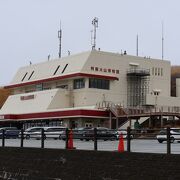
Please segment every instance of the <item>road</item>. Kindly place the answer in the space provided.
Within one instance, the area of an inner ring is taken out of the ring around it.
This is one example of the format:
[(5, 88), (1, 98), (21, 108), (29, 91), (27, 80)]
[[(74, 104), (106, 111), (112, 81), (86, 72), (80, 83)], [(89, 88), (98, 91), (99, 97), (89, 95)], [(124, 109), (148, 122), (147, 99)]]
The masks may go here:
[[(158, 140), (141, 140), (135, 139), (131, 141), (131, 152), (136, 152), (155, 153), (166, 153), (167, 149), (167, 145), (166, 142), (162, 143), (161, 144), (156, 141)], [(105, 141), (99, 140), (98, 143), (98, 150), (105, 151), (117, 151), (119, 141)], [(44, 145), (45, 148), (55, 148), (64, 149), (65, 147), (65, 141), (61, 140), (59, 140), (47, 139), (49, 140), (45, 140)], [(87, 141), (74, 140), (73, 143), (76, 148), (76, 149), (89, 150), (93, 150), (94, 148), (94, 143), (93, 141), (85, 142)], [(29, 140), (24, 140), (24, 147), (31, 147), (40, 148), (41, 146), (41, 140), (31, 139)], [(5, 146), (12, 147), (20, 147), (20, 139), (6, 139), (5, 142)], [(171, 152), (174, 154), (180, 154), (180, 143), (174, 142), (175, 143), (171, 144)], [(125, 150), (126, 152), (126, 140), (124, 140), (124, 144)], [(0, 141), (0, 147), (2, 144), (1, 139)]]

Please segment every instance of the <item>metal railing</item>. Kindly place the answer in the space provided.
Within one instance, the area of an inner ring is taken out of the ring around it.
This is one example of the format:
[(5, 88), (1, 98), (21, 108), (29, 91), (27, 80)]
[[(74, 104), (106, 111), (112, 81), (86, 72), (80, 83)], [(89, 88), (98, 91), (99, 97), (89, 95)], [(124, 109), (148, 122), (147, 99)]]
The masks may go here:
[[(167, 127), (166, 129), (138, 129), (134, 130), (129, 127), (123, 132), (127, 132), (125, 134), (121, 133), (122, 135), (126, 135), (127, 136), (123, 139), (126, 140), (126, 150), (127, 152), (131, 152), (132, 139), (133, 140), (151, 140), (156, 139), (156, 135), (158, 135), (161, 130), (165, 131), (164, 138), (165, 136), (164, 141), (167, 141), (166, 146), (166, 152), (167, 154), (171, 154), (172, 135), (171, 130), (175, 129), (173, 128)], [(96, 151), (98, 150), (99, 140), (120, 140), (119, 137), (115, 138), (115, 136), (110, 136), (106, 137), (106, 136), (103, 137), (99, 136), (99, 131), (96, 129), (98, 128), (94, 128), (92, 132), (91, 130), (90, 136), (84, 137), (83, 136), (81, 137), (85, 139), (83, 140), (93, 140), (94, 147), (92, 148)], [(60, 139), (63, 139), (65, 143), (64, 146), (65, 149), (69, 149), (68, 146), (69, 141), (71, 137), (70, 136), (70, 131), (72, 132), (74, 131), (67, 128), (63, 135), (64, 136)], [(40, 148), (45, 148), (45, 144), (46, 136), (44, 129), (42, 129), (40, 133), (38, 135), (38, 139), (40, 139)], [(19, 136), (20, 140), (20, 146), (21, 148), (25, 147), (24, 144), (24, 140), (26, 139), (25, 134), (23, 128), (20, 132)], [(6, 131), (4, 130), (3, 129), (1, 137), (2, 139), (2, 147), (5, 147), (6, 135)], [(176, 132), (176, 135), (179, 135), (179, 138), (175, 139), (180, 141), (180, 128), (177, 134)], [(73, 136), (73, 139), (82, 139), (79, 137)], [(111, 130), (110, 132), (115, 132), (115, 130)], [(176, 130), (178, 130), (177, 127)], [(75, 134), (78, 135), (78, 133)]]

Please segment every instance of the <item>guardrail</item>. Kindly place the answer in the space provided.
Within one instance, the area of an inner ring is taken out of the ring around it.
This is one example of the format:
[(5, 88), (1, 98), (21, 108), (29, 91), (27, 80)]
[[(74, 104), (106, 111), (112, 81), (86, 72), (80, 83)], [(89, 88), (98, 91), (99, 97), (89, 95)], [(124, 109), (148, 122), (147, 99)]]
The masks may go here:
[[(165, 131), (164, 137), (164, 141), (167, 141), (166, 148), (166, 152), (167, 154), (171, 154), (171, 150), (172, 138), (173, 134), (171, 132), (174, 128), (167, 127), (166, 129), (138, 129), (134, 130), (129, 127), (125, 130), (123, 131), (126, 133), (119, 133), (121, 134), (127, 136), (123, 139), (126, 140), (126, 150), (127, 152), (131, 152), (131, 146), (132, 140), (138, 139), (139, 140), (149, 140), (156, 139), (156, 135), (159, 134), (160, 131), (163, 130)], [(96, 129), (98, 128), (94, 128), (93, 132), (92, 130), (90, 136), (84, 137), (82, 135), (83, 140), (89, 140), (93, 140), (94, 148), (92, 148), (96, 151), (98, 150), (99, 140), (108, 140), (119, 140), (119, 137), (115, 138), (115, 136), (107, 136), (106, 138), (106, 135), (102, 136), (100, 136), (99, 131)], [(68, 145), (70, 138), (76, 139), (80, 139), (82, 140), (79, 136), (78, 137), (74, 136), (70, 136), (70, 132), (74, 132), (72, 130), (66, 129), (61, 139), (63, 139), (65, 143), (64, 146), (65, 149), (69, 149)], [(45, 144), (46, 136), (44, 129), (42, 129), (40, 133), (39, 131), (38, 137), (41, 141), (40, 142), (40, 148), (45, 148)], [(22, 129), (19, 135), (20, 141), (20, 146), (21, 148), (25, 147), (24, 145), (24, 141), (26, 138), (26, 136), (23, 129)], [(2, 141), (2, 147), (5, 147), (6, 136), (6, 132), (7, 131), (3, 130), (1, 135)], [(180, 141), (180, 128), (179, 131), (176, 135), (179, 135), (179, 138), (175, 139)], [(112, 130), (108, 132), (110, 132), (114, 133), (115, 131), (116, 130)], [(77, 132), (76, 135), (81, 135), (80, 134), (80, 131), (79, 134)]]

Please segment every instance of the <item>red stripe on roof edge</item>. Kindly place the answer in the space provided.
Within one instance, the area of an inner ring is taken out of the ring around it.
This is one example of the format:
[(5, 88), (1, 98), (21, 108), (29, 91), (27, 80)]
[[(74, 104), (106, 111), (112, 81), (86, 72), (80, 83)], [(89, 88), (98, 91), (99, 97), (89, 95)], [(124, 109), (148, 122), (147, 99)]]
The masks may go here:
[(91, 110), (71, 110), (67, 111), (63, 111), (49, 112), (32, 113), (26, 114), (8, 114), (4, 115), (4, 120), (8, 119), (13, 120), (29, 119), (38, 118), (50, 118), (57, 117), (61, 118), (62, 116), (65, 117), (70, 117), (74, 116), (74, 117), (78, 116), (101, 117), (109, 117), (109, 113), (107, 111)]
[(27, 82), (16, 84), (4, 86), (4, 88), (13, 88), (22, 86), (34, 84), (41, 83), (49, 81), (51, 81), (63, 79), (71, 78), (79, 76), (87, 77), (91, 77), (100, 78), (111, 80), (119, 80), (119, 78), (117, 77), (111, 76), (99, 75), (95, 74), (79, 73), (73, 73), (75, 74), (71, 74), (62, 76), (55, 77), (44, 79), (38, 80)]

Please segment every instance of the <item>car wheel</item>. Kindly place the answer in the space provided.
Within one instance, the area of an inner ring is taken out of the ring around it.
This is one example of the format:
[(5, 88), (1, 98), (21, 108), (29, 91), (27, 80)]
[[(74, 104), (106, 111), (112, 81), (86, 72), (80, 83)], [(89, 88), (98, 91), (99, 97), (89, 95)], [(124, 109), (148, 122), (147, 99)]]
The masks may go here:
[(30, 135), (26, 135), (26, 139), (30, 139)]
[(163, 140), (159, 139), (158, 140), (159, 143), (163, 143)]
[(174, 137), (171, 137), (170, 140), (171, 144), (172, 143), (175, 141)]

